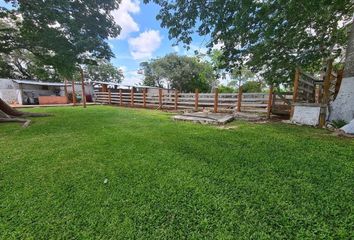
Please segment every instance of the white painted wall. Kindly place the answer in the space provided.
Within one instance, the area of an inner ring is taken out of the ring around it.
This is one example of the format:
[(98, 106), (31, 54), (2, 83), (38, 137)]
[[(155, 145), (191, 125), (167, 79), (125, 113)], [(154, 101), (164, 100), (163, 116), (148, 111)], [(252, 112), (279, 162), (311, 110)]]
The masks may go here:
[(17, 103), (18, 101), (18, 97), (19, 93), (17, 84), (12, 81), (13, 80), (7, 79), (0, 79), (0, 98), (9, 103)]
[(333, 120), (344, 120), (348, 122), (350, 122), (353, 118), (354, 120), (354, 77), (350, 77), (352, 78), (344, 78), (342, 81), (341, 85), (340, 90), (334, 102), (332, 104), (331, 102), (330, 111), (330, 115), (329, 119), (332, 121)]
[(293, 116), (291, 120), (292, 122), (301, 124), (305, 125), (316, 126), (319, 124), (319, 120), (320, 112), (321, 108), (316, 106), (294, 106), (294, 112)]
[[(43, 86), (38, 85), (22, 84), (23, 88), (23, 96), (21, 96), (21, 92), (19, 84), (10, 79), (0, 79), (0, 98), (1, 98), (8, 103), (12, 104), (14, 103), (21, 104), (29, 98), (27, 97), (31, 98), (41, 96), (55, 96), (56, 94), (55, 90), (59, 90), (59, 96), (65, 96), (64, 86), (60, 87), (48, 86), (48, 89), (43, 89)], [(85, 86), (85, 94), (94, 97), (93, 89), (91, 85), (87, 84)], [(81, 84), (75, 84), (75, 88), (76, 94), (81, 95), (82, 91), (82, 87)], [(72, 93), (72, 86), (68, 84), (68, 93)]]

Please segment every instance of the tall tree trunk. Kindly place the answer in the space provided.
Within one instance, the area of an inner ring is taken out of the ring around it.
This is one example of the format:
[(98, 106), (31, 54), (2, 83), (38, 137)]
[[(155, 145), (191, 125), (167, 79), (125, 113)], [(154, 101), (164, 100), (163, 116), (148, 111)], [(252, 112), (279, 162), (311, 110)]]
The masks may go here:
[(346, 54), (344, 74), (344, 77), (341, 84), (340, 89), (337, 96), (335, 100), (330, 107), (331, 111), (330, 112), (330, 120), (344, 120), (348, 122), (354, 118), (354, 21), (353, 21), (349, 35), (348, 46), (347, 44)]

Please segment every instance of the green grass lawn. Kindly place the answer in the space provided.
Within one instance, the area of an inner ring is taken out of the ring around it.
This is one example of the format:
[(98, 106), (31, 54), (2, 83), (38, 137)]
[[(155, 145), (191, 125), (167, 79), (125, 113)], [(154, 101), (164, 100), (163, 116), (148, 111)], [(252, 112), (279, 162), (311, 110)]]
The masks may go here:
[(231, 124), (234, 128), (226, 129), (189, 123), (171, 121), (171, 114), (150, 110), (128, 109), (113, 107), (94, 106), (86, 109), (78, 108), (55, 108), (31, 109), (30, 111), (55, 113), (51, 118), (35, 118), (29, 128), (23, 128), (16, 124), (0, 124), (0, 239), (347, 239), (354, 238), (354, 141), (333, 136), (325, 130), (279, 124), (260, 124), (237, 122)]

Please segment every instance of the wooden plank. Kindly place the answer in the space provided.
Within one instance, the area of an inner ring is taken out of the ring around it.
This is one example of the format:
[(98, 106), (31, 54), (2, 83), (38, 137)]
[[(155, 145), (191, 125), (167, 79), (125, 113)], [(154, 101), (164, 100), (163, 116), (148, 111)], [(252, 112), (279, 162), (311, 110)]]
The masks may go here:
[(280, 100), (283, 100), (286, 104), (291, 105), (291, 101), (285, 97), (284, 97), (283, 93), (275, 93), (274, 96), (278, 96), (282, 99)]
[(179, 94), (177, 90), (175, 90), (175, 94), (174, 105), (174, 109), (177, 110), (178, 110), (178, 100)]
[(102, 84), (102, 92), (108, 92), (108, 85), (106, 84)]
[(159, 108), (162, 109), (162, 90), (163, 89), (159, 88)]
[(214, 101), (214, 112), (217, 113), (218, 111), (218, 88), (215, 88)]
[(243, 93), (242, 86), (240, 86), (238, 91), (237, 106), (237, 111), (240, 112), (241, 112), (242, 100), (243, 96), (242, 91)]
[(84, 76), (83, 70), (84, 69), (80, 68), (81, 79), (82, 91), (82, 98), (83, 108), (86, 108), (86, 96), (85, 91)]
[(307, 73), (303, 72), (300, 73), (308, 78), (312, 79), (314, 81), (321, 81), (319, 79)]
[(269, 92), (269, 97), (267, 107), (267, 118), (270, 119), (271, 115), (272, 106), (273, 92), (273, 85), (270, 85)]
[(305, 85), (309, 85), (309, 86), (313, 87), (316, 85), (314, 83), (304, 79), (300, 78), (299, 81), (301, 83)]
[(134, 87), (132, 87), (131, 90), (131, 106), (134, 107)]
[(309, 94), (313, 94), (313, 89), (309, 89), (305, 87), (301, 86), (298, 86), (298, 90), (301, 90)]
[(198, 111), (198, 107), (199, 97), (199, 90), (197, 89), (195, 89), (195, 109), (193, 110)]
[(268, 104), (259, 104), (261, 103), (257, 104), (247, 104), (243, 103), (242, 106), (243, 107), (259, 107), (266, 108)]
[(110, 105), (112, 103), (111, 90), (110, 88), (108, 91), (109, 95), (108, 96), (109, 101), (108, 99)]
[(123, 101), (122, 96), (122, 89), (119, 89), (120, 99), (120, 106), (124, 105), (123, 104), (122, 99)]
[(143, 91), (143, 107), (146, 108), (146, 88), (144, 88)]
[(72, 96), (73, 106), (76, 106), (77, 100), (76, 99), (75, 84), (74, 80), (72, 80)]

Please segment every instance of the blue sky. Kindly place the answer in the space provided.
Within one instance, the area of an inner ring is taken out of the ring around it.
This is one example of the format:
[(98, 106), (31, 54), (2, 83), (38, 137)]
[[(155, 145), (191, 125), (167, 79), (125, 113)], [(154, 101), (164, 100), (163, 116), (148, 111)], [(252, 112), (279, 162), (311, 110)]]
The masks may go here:
[(172, 52), (176, 52), (179, 54), (186, 54), (191, 55), (197, 49), (201, 51), (205, 51), (203, 38), (195, 35), (191, 50), (188, 52), (180, 46), (173, 47), (174, 40), (169, 40), (168, 35), (168, 30), (160, 27), (160, 22), (155, 19), (159, 11), (159, 6), (153, 3), (143, 4), (142, 1), (134, 0), (123, 0), (118, 11), (112, 12), (117, 22), (122, 28), (121, 36), (117, 39), (110, 39), (109, 42), (116, 56), (112, 61), (115, 66), (122, 67), (125, 73), (126, 79), (123, 83), (128, 84), (136, 84), (141, 82), (142, 76), (138, 75), (137, 71), (139, 67), (139, 63), (155, 57), (160, 57)]
[[(194, 35), (191, 50), (188, 52), (180, 46), (176, 47), (173, 47), (174, 40), (169, 40), (168, 35), (168, 30), (160, 27), (160, 22), (156, 20), (156, 16), (159, 11), (159, 6), (153, 3), (145, 4), (140, 0), (122, 0), (120, 8), (112, 13), (116, 21), (122, 28), (121, 35), (115, 39), (109, 39), (108, 41), (116, 57), (111, 60), (114, 65), (123, 69), (125, 76), (124, 84), (137, 84), (141, 83), (142, 76), (136, 73), (139, 68), (139, 63), (156, 57), (160, 57), (172, 52), (176, 52), (179, 54), (185, 54), (192, 55), (194, 50), (205, 51), (204, 45), (205, 43), (204, 38)], [(10, 4), (5, 4), (4, 0), (0, 0), (0, 6), (10, 7)]]

